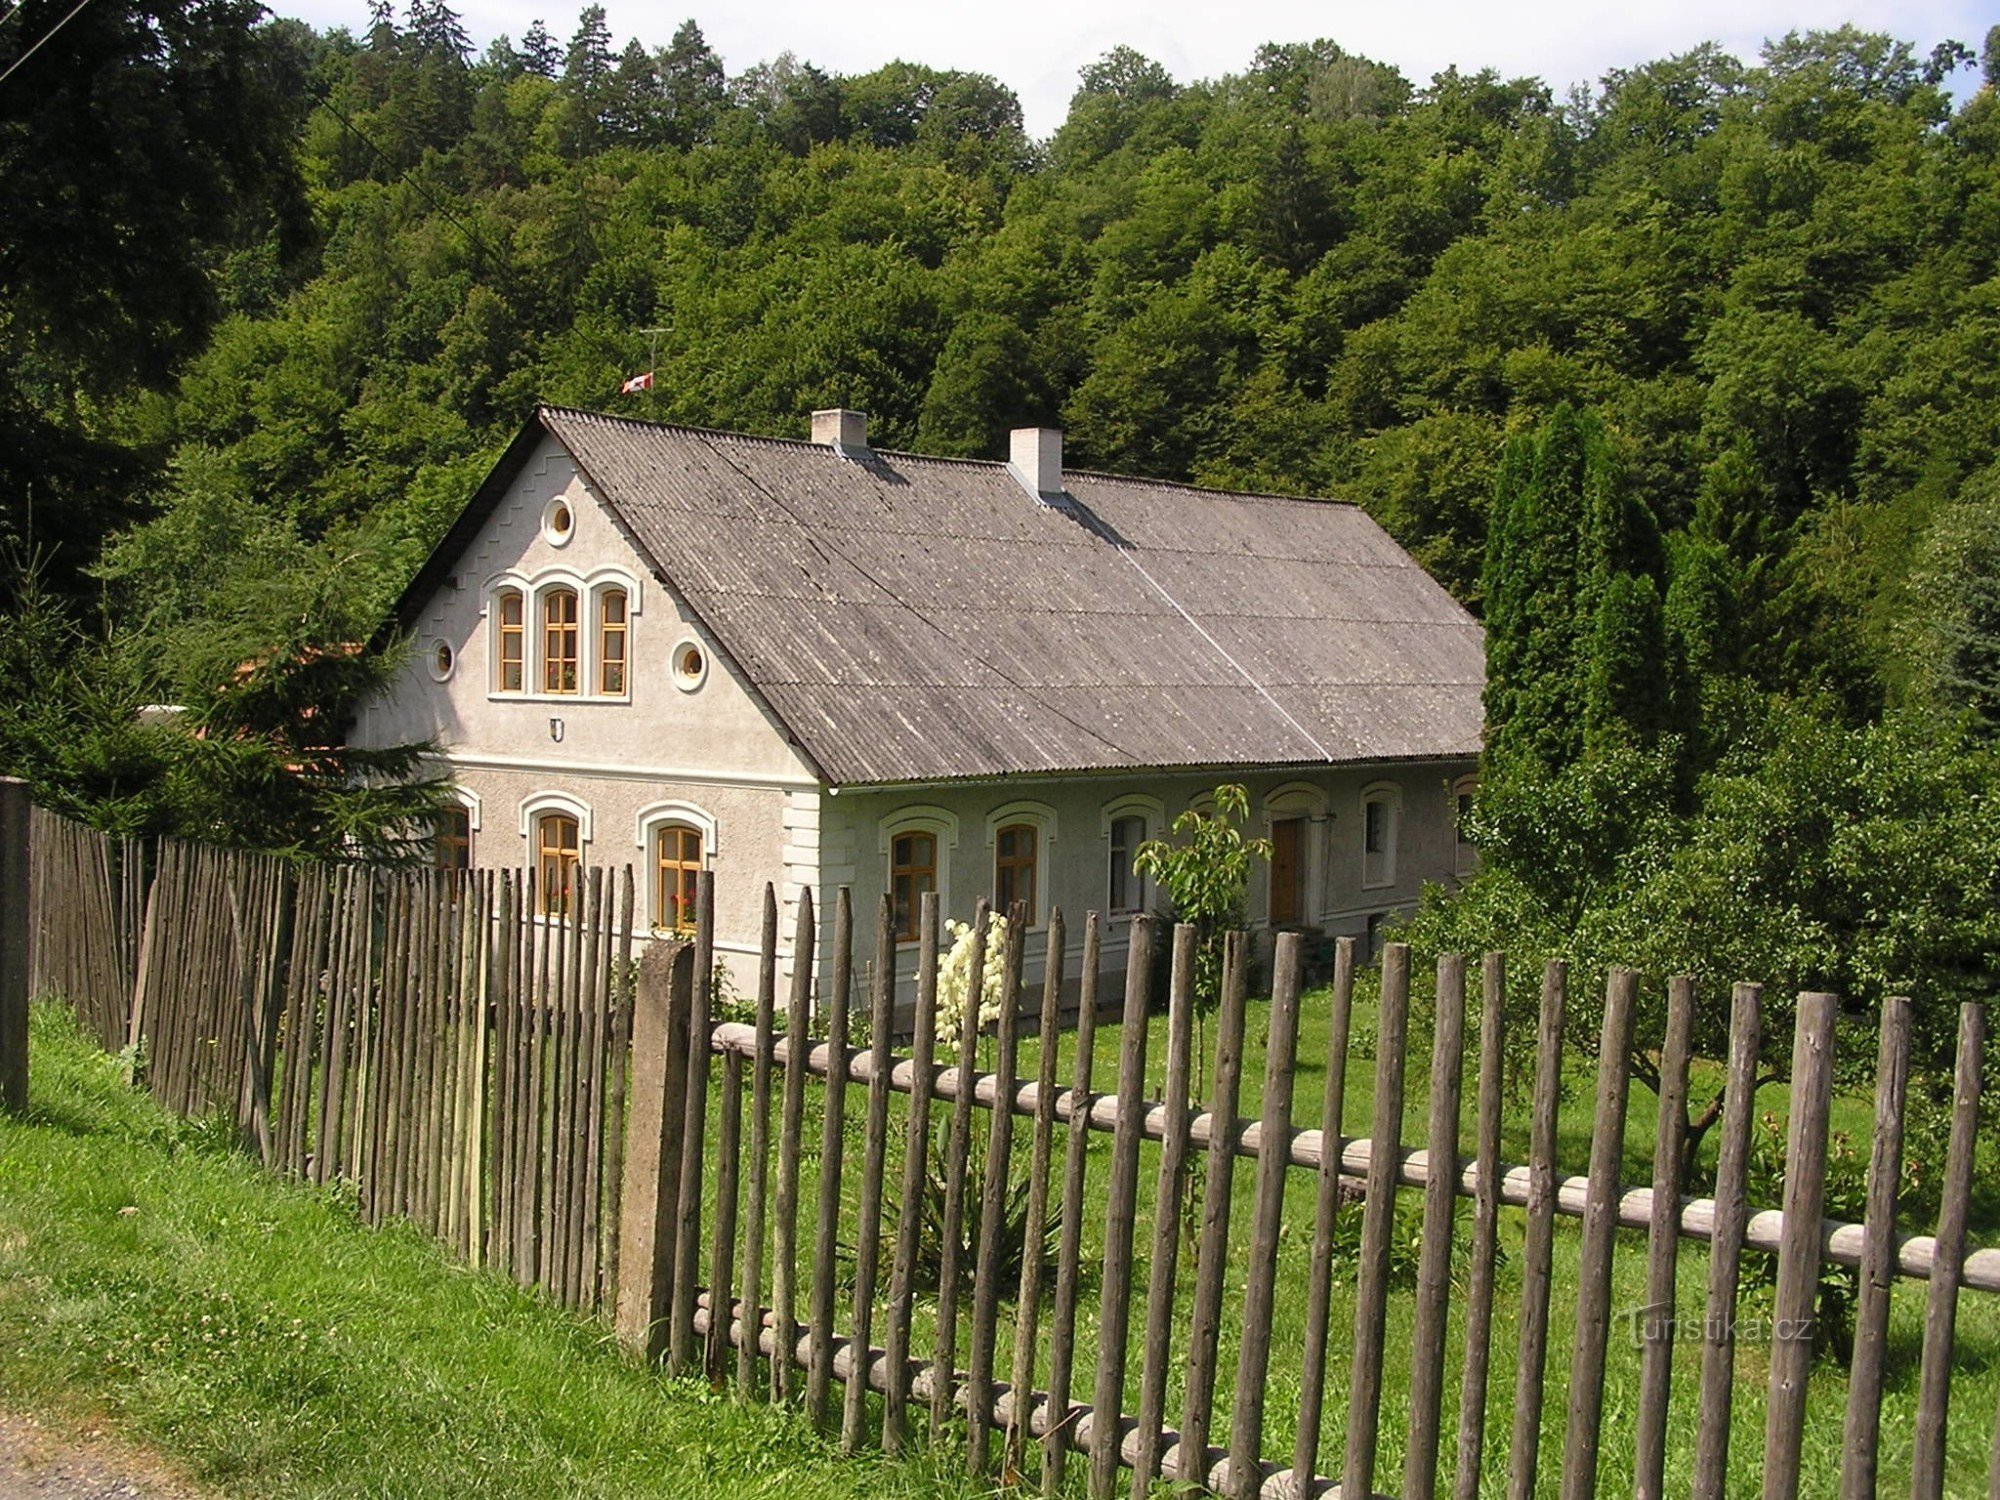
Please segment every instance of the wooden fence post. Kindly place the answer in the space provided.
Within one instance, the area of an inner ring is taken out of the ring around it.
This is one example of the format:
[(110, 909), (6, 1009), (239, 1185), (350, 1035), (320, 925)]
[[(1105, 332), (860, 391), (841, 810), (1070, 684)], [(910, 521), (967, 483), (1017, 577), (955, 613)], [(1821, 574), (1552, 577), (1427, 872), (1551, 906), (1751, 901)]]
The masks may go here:
[(672, 1302), (672, 1264), (679, 1217), (680, 1166), (688, 1063), (689, 1019), (694, 997), (694, 949), (685, 942), (655, 943), (641, 962), (634, 1004), (629, 1085), (629, 1109), (621, 1191), (620, 1266), (615, 1325), (619, 1346), (650, 1364), (666, 1351)]
[(1892, 996), (1884, 1000), (1880, 1022), (1873, 1147), (1868, 1171), (1864, 1250), (1856, 1299), (1850, 1382), (1842, 1445), (1842, 1500), (1870, 1500), (1877, 1494), (1881, 1396), (1888, 1341), (1890, 1303), (1896, 1277), (1895, 1211), (1902, 1168), (1902, 1147), (1910, 1049), (1911, 999)]
[(1912, 1500), (1940, 1500), (1945, 1491), (1947, 1411), (1953, 1361), (1958, 1290), (1966, 1252), (1966, 1221), (1973, 1180), (1975, 1139), (1980, 1104), (1982, 1060), (1986, 1049), (1985, 1013), (1978, 1001), (1961, 1004), (1950, 1128), (1933, 1267), (1928, 1286), (1913, 1443)]
[(1599, 1073), (1578, 1278), (1577, 1306), (1560, 1492), (1564, 1500), (1590, 1500), (1597, 1492), (1597, 1472), (1611, 1306), (1614, 1247), (1630, 1075), (1629, 1059), (1638, 971), (1614, 967), (1608, 978), (1599, 1054)]
[(1789, 1500), (1800, 1492), (1807, 1379), (1810, 1374), (1821, 1255), (1820, 1237), (1824, 1202), (1829, 1104), (1832, 1082), (1832, 1050), (1838, 1001), (1832, 994), (1810, 993), (1799, 996), (1791, 1077), (1782, 1230), (1769, 1367), (1766, 1434), (1763, 1461), (1763, 1494), (1770, 1500)]
[[(687, 1073), (682, 1095), (683, 1118), (678, 1167), (680, 1181), (677, 1230), (673, 1248), (676, 1289), (670, 1327), (670, 1360), (676, 1374), (693, 1370), (698, 1360), (694, 1328), (696, 1295), (701, 1276), (700, 1259), (702, 1179), (706, 1165), (705, 1139), (711, 1060), (710, 1040), (714, 952), (714, 891), (712, 871), (698, 873), (691, 998), (687, 1016)], [(727, 1306), (713, 1309), (715, 1315), (728, 1318)]]
[(28, 1015), (30, 980), (29, 843), (28, 784), (15, 778), (0, 778), (0, 1110), (23, 1115), (28, 1107)]
[(1726, 1480), (1734, 1379), (1735, 1325), (1741, 1255), (1748, 1209), (1745, 1187), (1761, 1044), (1761, 986), (1739, 982), (1733, 989), (1725, 1101), (1714, 1186), (1715, 1216), (1711, 1235), (1695, 1454), (1690, 1490), (1693, 1500), (1722, 1500)]

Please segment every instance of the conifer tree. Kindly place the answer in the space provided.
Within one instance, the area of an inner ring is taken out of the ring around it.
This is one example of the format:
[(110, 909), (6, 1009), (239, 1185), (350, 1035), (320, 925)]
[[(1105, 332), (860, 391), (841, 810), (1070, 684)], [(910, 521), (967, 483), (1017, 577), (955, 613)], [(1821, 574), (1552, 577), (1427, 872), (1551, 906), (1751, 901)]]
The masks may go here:
[(1553, 412), (1535, 435), (1510, 441), (1490, 511), (1486, 575), (1488, 650), (1487, 706), (1489, 759), (1504, 773), (1555, 775), (1592, 753), (1619, 745), (1648, 746), (1671, 723), (1671, 675), (1665, 669), (1666, 643), (1657, 524), (1633, 494), (1600, 419), (1564, 403)]
[(543, 20), (537, 17), (530, 24), (523, 36), (521, 52), (527, 71), (548, 79), (555, 79), (560, 61), (560, 53)]
[(664, 92), (665, 131), (668, 142), (685, 148), (707, 139), (726, 98), (727, 81), (721, 59), (707, 44), (698, 25), (690, 18), (679, 27), (667, 48), (660, 54), (659, 71)]
[(605, 118), (615, 65), (603, 5), (593, 4), (584, 8), (564, 58), (560, 85), (566, 101), (560, 133), (563, 154), (577, 160), (599, 149), (603, 142)]

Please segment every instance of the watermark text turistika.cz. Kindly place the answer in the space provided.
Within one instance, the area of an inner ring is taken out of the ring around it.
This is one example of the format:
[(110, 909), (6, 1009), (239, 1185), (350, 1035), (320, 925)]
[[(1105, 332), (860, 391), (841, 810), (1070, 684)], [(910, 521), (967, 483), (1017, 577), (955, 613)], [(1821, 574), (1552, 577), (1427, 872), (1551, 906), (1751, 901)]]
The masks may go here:
[(1647, 1304), (1621, 1309), (1616, 1315), (1633, 1347), (1668, 1338), (1677, 1343), (1727, 1340), (1737, 1345), (1764, 1345), (1813, 1339), (1815, 1328), (1814, 1318), (1775, 1319), (1755, 1313), (1732, 1313), (1718, 1318), (1702, 1310), (1678, 1309), (1666, 1304)]

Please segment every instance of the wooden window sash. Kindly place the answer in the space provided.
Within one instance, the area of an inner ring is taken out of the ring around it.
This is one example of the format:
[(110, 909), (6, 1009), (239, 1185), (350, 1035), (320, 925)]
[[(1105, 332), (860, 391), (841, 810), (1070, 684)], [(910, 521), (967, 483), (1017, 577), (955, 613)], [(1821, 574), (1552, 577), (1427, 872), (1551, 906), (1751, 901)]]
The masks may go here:
[(499, 691), (511, 693), (523, 692), (525, 684), (525, 632), (523, 595), (518, 590), (508, 589), (499, 594), (498, 663)]
[(624, 589), (614, 588), (605, 591), (599, 599), (599, 667), (598, 692), (603, 695), (623, 697), (627, 691), (628, 599)]
[(700, 831), (683, 825), (666, 825), (655, 831), (654, 842), (656, 870), (653, 924), (656, 930), (686, 933), (694, 929), (698, 894), (698, 878), (703, 862), (703, 841)]
[(469, 869), (471, 861), (470, 812), (461, 807), (442, 811), (436, 822), (432, 843), (435, 868), (447, 871)]
[(577, 818), (570, 814), (546, 813), (537, 820), (537, 842), (543, 913), (549, 917), (567, 918), (571, 913), (580, 875), (580, 826)]
[(544, 692), (554, 695), (569, 695), (579, 692), (579, 644), (578, 601), (576, 591), (566, 588), (551, 590), (543, 596), (542, 607), (544, 642)]
[(1027, 926), (1035, 926), (1037, 919), (1037, 876), (1039, 832), (1032, 824), (1014, 824), (999, 829), (996, 834), (995, 885), (995, 909), (1005, 914), (1015, 900), (1025, 905)]
[[(936, 890), (936, 836), (927, 832), (899, 834), (892, 841), (891, 893), (896, 922), (896, 936), (899, 941), (912, 941), (917, 939), (922, 895)], [(919, 845), (923, 846), (924, 858), (917, 858)]]
[(1107, 904), (1112, 913), (1138, 911), (1145, 905), (1145, 881), (1135, 867), (1136, 851), (1145, 838), (1145, 820), (1142, 816), (1128, 814), (1111, 820)]

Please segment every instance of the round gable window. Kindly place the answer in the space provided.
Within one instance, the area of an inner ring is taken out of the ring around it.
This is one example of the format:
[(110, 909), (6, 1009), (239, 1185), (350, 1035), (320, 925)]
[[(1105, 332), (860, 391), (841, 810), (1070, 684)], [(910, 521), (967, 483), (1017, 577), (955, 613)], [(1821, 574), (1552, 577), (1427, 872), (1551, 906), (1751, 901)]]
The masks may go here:
[(560, 497), (550, 501), (544, 513), (542, 530), (545, 540), (555, 546), (565, 545), (574, 533), (575, 517), (568, 501)]
[(449, 642), (439, 640), (434, 643), (431, 654), (430, 668), (434, 679), (441, 682), (447, 680), (452, 674), (455, 664), (455, 651)]
[(698, 642), (684, 639), (674, 649), (672, 660), (672, 673), (676, 686), (686, 692), (692, 692), (699, 688), (705, 679), (707, 664), (706, 654)]

